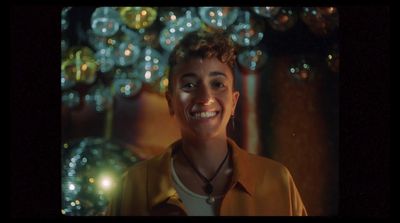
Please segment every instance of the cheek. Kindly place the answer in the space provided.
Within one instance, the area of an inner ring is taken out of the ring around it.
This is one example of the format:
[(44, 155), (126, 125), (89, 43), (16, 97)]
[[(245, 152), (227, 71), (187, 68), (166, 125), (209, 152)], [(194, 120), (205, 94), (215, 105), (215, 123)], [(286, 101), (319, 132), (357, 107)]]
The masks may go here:
[(188, 104), (190, 100), (190, 95), (186, 93), (177, 93), (175, 97), (174, 103), (174, 107), (175, 111), (176, 112), (180, 114), (184, 113), (184, 109)]
[(186, 93), (180, 93), (178, 96), (180, 102), (183, 103), (187, 103), (189, 101), (190, 95)]

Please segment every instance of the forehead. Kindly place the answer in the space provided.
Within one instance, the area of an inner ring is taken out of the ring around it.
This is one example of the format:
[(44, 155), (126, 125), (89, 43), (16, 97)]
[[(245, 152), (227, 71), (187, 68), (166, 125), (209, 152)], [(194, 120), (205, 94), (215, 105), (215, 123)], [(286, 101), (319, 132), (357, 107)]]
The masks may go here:
[(218, 59), (214, 57), (215, 58), (204, 58), (206, 59), (198, 58), (191, 58), (181, 63), (176, 65), (173, 69), (173, 79), (179, 79), (183, 76), (187, 74), (193, 74), (193, 76), (202, 77), (207, 77), (211, 74), (215, 72), (225, 74), (226, 78), (233, 79), (233, 74), (231, 68), (227, 64), (223, 63)]

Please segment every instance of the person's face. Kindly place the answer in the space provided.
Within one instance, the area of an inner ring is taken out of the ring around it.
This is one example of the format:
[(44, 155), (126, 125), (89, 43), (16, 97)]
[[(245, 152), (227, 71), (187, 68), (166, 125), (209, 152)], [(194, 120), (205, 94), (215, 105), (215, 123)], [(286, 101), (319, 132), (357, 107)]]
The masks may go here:
[(221, 62), (216, 58), (206, 59), (194, 58), (173, 67), (172, 92), (167, 92), (166, 96), (171, 115), (175, 115), (180, 125), (181, 131), (183, 136), (187, 136), (205, 139), (219, 136), (226, 137), (226, 127), (230, 118), (234, 113), (237, 101), (239, 96), (239, 92), (233, 90), (233, 74), (229, 66)]

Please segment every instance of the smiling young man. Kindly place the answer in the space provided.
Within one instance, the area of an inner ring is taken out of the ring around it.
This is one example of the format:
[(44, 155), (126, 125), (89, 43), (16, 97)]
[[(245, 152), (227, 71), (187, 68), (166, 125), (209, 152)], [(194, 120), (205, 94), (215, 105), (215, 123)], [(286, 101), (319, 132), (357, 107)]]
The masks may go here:
[(171, 115), (175, 117), (181, 129), (181, 139), (169, 146), (165, 153), (133, 166), (124, 174), (108, 209), (108, 215), (188, 215), (195, 216), (250, 215), (270, 215), (277, 216), (308, 215), (295, 184), (287, 168), (277, 162), (267, 158), (249, 154), (238, 146), (232, 139), (228, 138), (226, 129), (229, 121), (234, 115), (236, 106), (240, 93), (234, 89), (234, 66), (236, 62), (236, 56), (234, 46), (228, 37), (221, 33), (211, 33), (203, 31), (190, 33), (183, 38), (170, 54), (169, 63), (170, 69), (168, 90), (166, 97)]

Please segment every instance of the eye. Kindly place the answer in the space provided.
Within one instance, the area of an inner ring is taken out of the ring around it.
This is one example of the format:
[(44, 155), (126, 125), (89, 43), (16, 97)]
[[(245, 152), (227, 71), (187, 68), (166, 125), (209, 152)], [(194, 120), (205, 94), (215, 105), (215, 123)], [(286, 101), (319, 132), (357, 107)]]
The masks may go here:
[(218, 88), (224, 88), (225, 86), (225, 84), (224, 83), (219, 81), (216, 81), (212, 83), (212, 86)]
[(182, 89), (186, 90), (190, 90), (194, 88), (195, 86), (195, 84), (193, 83), (185, 83), (184, 85), (183, 83)]

